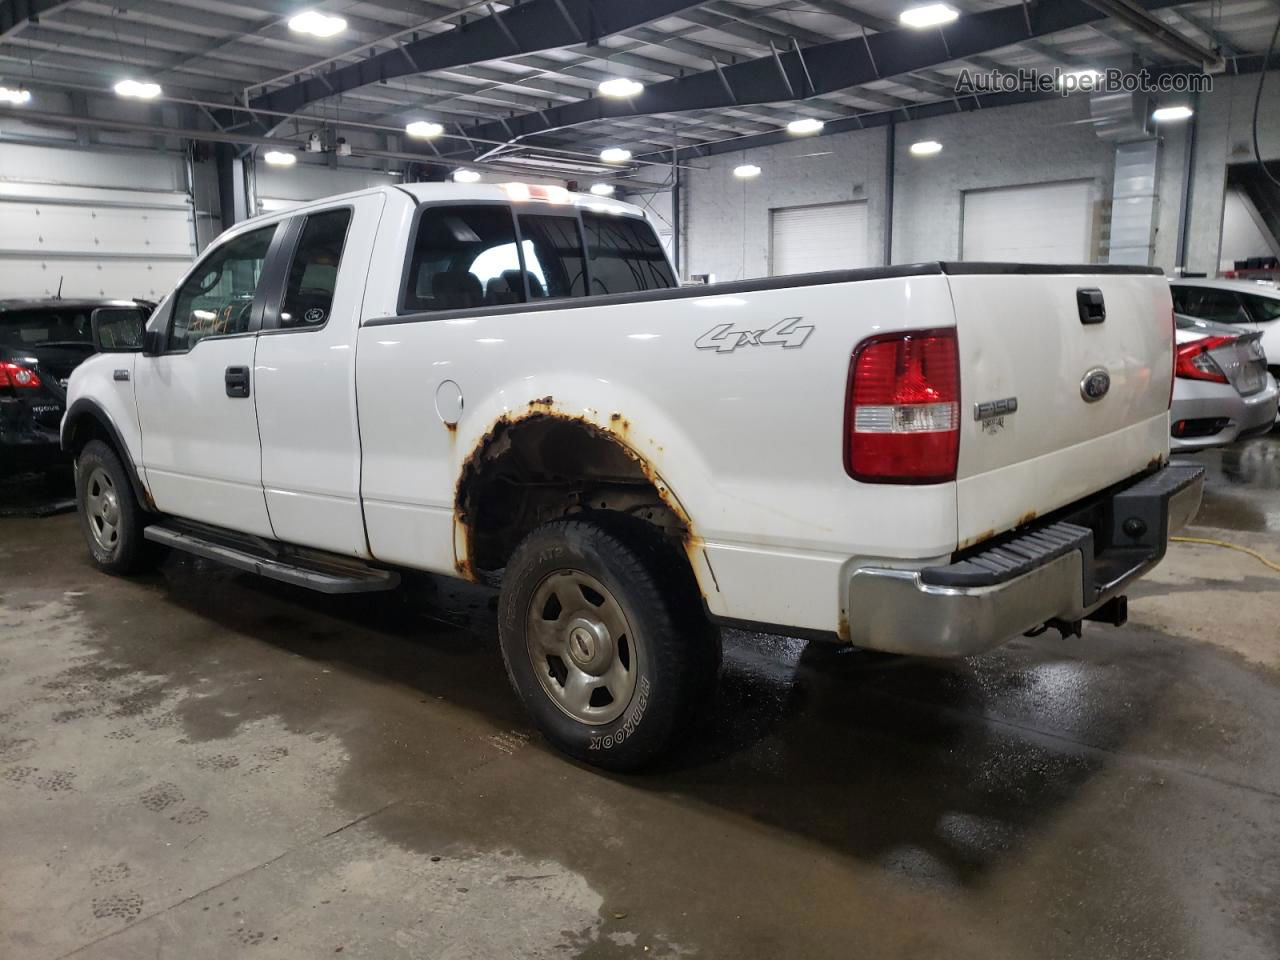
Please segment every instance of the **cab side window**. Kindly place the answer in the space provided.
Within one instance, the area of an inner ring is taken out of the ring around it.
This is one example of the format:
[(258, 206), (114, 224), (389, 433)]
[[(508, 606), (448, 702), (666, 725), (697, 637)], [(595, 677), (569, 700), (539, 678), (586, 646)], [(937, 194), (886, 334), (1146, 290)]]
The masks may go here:
[(523, 302), (525, 298), (521, 251), (517, 248), (514, 220), (511, 209), (505, 205), (490, 204), (426, 208), (420, 218), (411, 258), (402, 308), (405, 312), (456, 309)]
[(176, 297), (166, 345), (167, 351), (187, 351), (205, 337), (243, 333), (249, 330), (253, 304), (263, 268), (276, 228), (275, 224), (241, 235), (218, 247), (203, 260), (180, 289)]
[(284, 329), (317, 328), (325, 324), (331, 311), (337, 277), (351, 216), (351, 209), (337, 209), (309, 215), (302, 230), (290, 269), (280, 315), (280, 327)]

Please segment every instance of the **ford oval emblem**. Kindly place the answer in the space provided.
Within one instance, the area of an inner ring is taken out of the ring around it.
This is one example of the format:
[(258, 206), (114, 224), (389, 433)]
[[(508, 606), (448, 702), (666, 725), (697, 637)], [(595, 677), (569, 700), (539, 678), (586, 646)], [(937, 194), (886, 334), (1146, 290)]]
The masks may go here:
[(1080, 384), (1081, 395), (1086, 402), (1093, 403), (1103, 398), (1110, 389), (1111, 381), (1108, 371), (1100, 366), (1087, 371)]

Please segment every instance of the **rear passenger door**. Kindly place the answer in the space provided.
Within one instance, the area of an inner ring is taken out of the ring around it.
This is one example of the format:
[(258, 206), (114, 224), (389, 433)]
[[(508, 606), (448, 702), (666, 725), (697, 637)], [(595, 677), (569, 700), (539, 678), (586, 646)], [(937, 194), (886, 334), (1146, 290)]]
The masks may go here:
[(375, 235), (385, 200), (379, 193), (308, 211), (296, 217), (289, 247), (281, 255), (288, 267), (265, 306), (255, 365), (258, 428), (262, 446), (262, 484), (275, 538), (286, 542), (361, 557), (369, 555), (360, 504), (360, 440), (356, 406), (355, 360), (358, 323)]

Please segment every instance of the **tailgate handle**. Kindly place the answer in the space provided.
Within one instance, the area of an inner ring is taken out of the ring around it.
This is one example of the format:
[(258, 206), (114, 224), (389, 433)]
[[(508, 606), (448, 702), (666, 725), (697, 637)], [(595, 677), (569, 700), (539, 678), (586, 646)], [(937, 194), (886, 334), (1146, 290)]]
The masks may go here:
[(1101, 323), (1106, 319), (1106, 312), (1103, 294), (1101, 290), (1096, 288), (1077, 288), (1077, 300), (1080, 322), (1085, 325)]

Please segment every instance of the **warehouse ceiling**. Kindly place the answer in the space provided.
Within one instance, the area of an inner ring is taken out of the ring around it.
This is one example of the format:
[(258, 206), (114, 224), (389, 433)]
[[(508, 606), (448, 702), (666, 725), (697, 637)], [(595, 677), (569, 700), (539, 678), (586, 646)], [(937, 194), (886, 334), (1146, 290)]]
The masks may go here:
[[(599, 172), (601, 148), (629, 150), (638, 163), (685, 159), (785, 137), (785, 124), (802, 117), (824, 121), (828, 132), (926, 111), (974, 109), (999, 103), (999, 97), (955, 97), (955, 77), (963, 70), (1035, 68), (1073, 70), (1111, 66), (1185, 67), (1210, 58), (1227, 71), (1257, 70), (1280, 7), (1280, 0), (1175, 3), (1168, 0), (948, 0), (960, 16), (946, 26), (913, 29), (898, 22), (901, 12), (920, 3), (897, 0), (531, 0), (504, 3), (457, 0), (239, 0), (0, 0), (0, 85), (73, 92), (74, 109), (56, 122), (102, 117), (91, 105), (126, 78), (160, 85), (161, 95), (135, 113), (139, 129), (155, 128), (161, 103), (182, 105), (182, 131), (259, 147), (274, 139), (294, 148), (318, 131), (329, 145), (345, 134), (366, 154), (452, 164), (485, 163), (569, 175)], [(341, 18), (343, 30), (328, 38), (290, 28), (290, 19), (307, 10)], [(644, 84), (641, 94), (619, 98), (601, 97), (598, 84), (618, 77)], [(410, 123), (441, 125), (428, 140), (404, 132)]]

